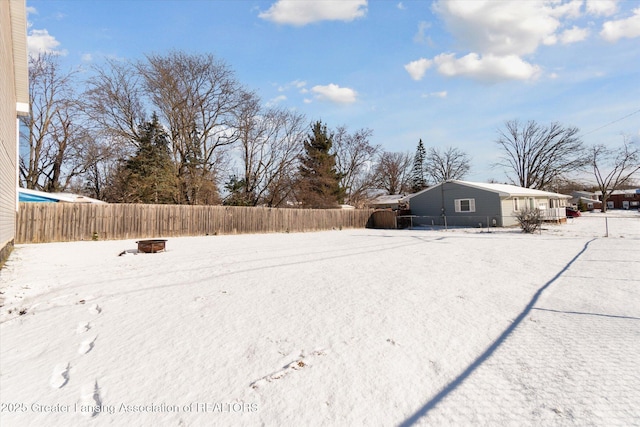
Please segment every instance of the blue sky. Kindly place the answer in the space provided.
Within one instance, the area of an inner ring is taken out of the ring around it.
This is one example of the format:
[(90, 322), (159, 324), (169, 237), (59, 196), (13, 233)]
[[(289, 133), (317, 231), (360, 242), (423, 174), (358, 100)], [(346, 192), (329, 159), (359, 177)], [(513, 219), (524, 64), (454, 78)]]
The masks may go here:
[(507, 179), (501, 169), (492, 166), (500, 155), (494, 140), (506, 119), (534, 120), (545, 125), (553, 121), (580, 128), (585, 143), (619, 146), (625, 137), (640, 143), (640, 0), (454, 1), (388, 0), (198, 0), (27, 0), (30, 50), (58, 51), (65, 66), (71, 68), (99, 64), (106, 58), (143, 59), (145, 54), (182, 50), (191, 53), (212, 53), (232, 67), (241, 83), (258, 93), (265, 104), (275, 104), (304, 113), (310, 121), (321, 120), (334, 128), (344, 124), (351, 132), (365, 127), (373, 130), (372, 142), (389, 151), (414, 151), (420, 138), (427, 147), (457, 147), (472, 156), (472, 167), (468, 180)]

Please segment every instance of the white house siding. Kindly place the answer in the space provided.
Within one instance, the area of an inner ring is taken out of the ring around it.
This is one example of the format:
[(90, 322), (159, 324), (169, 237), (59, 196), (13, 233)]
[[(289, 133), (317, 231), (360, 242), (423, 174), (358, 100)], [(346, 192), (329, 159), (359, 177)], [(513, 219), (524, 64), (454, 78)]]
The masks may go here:
[[(544, 220), (561, 220), (566, 217), (565, 208), (566, 204), (566, 197), (554, 199), (543, 197), (519, 196), (518, 198), (518, 210), (528, 209), (532, 207), (543, 210)], [(504, 226), (512, 226), (518, 224), (515, 216), (519, 213), (515, 209), (514, 195), (513, 197), (502, 199), (501, 202)]]
[[(514, 209), (515, 207), (513, 199), (508, 198), (501, 200), (501, 209), (503, 217), (502, 219), (504, 227), (508, 227), (513, 226), (518, 224), (515, 216), (517, 213)], [(519, 210), (523, 209), (525, 201), (523, 198), (518, 198)]]
[(12, 246), (15, 234), (15, 227), (17, 204), (17, 157), (18, 153), (17, 140), (18, 129), (17, 118), (18, 114), (24, 114), (28, 109), (28, 85), (26, 39), (26, 6), (24, 0), (0, 0), (0, 7), (0, 263), (8, 254), (8, 249)]

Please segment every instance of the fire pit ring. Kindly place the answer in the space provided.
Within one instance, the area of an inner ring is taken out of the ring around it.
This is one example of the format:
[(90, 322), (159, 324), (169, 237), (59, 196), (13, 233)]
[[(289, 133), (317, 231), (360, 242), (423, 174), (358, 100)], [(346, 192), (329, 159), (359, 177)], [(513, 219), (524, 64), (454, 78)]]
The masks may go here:
[(165, 247), (166, 239), (155, 239), (151, 240), (141, 240), (136, 242), (138, 246), (138, 252), (147, 253), (155, 253), (165, 251)]

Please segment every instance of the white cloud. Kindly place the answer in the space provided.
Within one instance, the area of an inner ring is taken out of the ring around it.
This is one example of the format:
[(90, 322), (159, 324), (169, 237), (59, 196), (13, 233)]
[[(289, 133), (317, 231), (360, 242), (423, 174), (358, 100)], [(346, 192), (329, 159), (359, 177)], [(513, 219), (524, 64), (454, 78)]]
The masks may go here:
[(476, 53), (471, 53), (458, 59), (454, 54), (441, 54), (435, 57), (434, 61), (437, 66), (440, 73), (448, 77), (464, 76), (487, 82), (492, 82), (506, 79), (511, 80), (528, 80), (537, 78), (540, 73), (540, 67), (531, 64), (523, 60), (517, 55), (498, 56), (489, 54), (481, 56)]
[(347, 104), (355, 102), (357, 97), (357, 92), (349, 88), (344, 88), (332, 83), (324, 86), (318, 85), (315, 86), (310, 90), (316, 94), (318, 99), (343, 104)]
[(566, 16), (572, 18), (577, 18), (581, 16), (581, 11), (584, 1), (585, 0), (572, 0), (567, 3), (554, 4), (554, 7), (549, 12), (551, 16), (558, 17)]
[(40, 30), (35, 29), (30, 31), (27, 37), (28, 50), (30, 55), (36, 55), (39, 53), (49, 53), (59, 55), (66, 55), (66, 51), (55, 49), (61, 44), (54, 37), (50, 35), (46, 29)]
[(293, 88), (296, 89), (300, 90), (301, 93), (304, 93), (306, 91), (305, 87), (307, 83), (304, 81), (299, 80), (295, 80), (278, 87), (278, 91), (281, 92), (287, 91)]
[(82, 55), (82, 61), (85, 62), (92, 62), (93, 60), (93, 55), (90, 53), (86, 53)]
[(267, 108), (268, 107), (271, 107), (276, 105), (287, 100), (287, 97), (284, 95), (280, 95), (274, 98), (273, 98), (266, 103)]
[(280, 24), (289, 24), (297, 26), (302, 26), (311, 23), (326, 20), (351, 21), (364, 16), (367, 11), (367, 0), (326, 0), (322, 1), (306, 0), (278, 0), (265, 12), (260, 13), (258, 17)]
[(472, 1), (456, 0), (446, 1), (439, 0), (434, 5), (434, 10), (442, 17), (451, 33), (466, 47), (472, 51), (503, 56), (508, 55), (521, 55), (533, 53), (541, 43), (548, 42), (560, 26), (560, 22), (554, 14), (570, 12), (552, 9), (549, 2), (541, 1)]
[(405, 70), (409, 73), (412, 79), (417, 80), (421, 80), (428, 69), (432, 66), (433, 62), (432, 60), (423, 58), (409, 63), (404, 66)]
[(406, 9), (405, 5), (401, 2), (400, 1), (397, 5), (397, 8), (400, 10), (406, 10)]
[(600, 34), (604, 39), (610, 42), (614, 42), (622, 38), (631, 38), (640, 37), (640, 8), (638, 8), (633, 11), (634, 15), (628, 18), (619, 20), (608, 21), (603, 24), (603, 28)]
[(580, 28), (574, 25), (572, 28), (564, 31), (560, 36), (560, 41), (564, 44), (568, 44), (577, 42), (585, 40), (589, 34), (589, 30), (585, 28)]
[(427, 30), (431, 27), (431, 23), (424, 21), (420, 21), (418, 27), (418, 32), (414, 36), (413, 40), (417, 43), (430, 43), (430, 39), (426, 34)]
[(446, 98), (448, 94), (447, 91), (441, 91), (437, 92), (430, 92), (432, 93), (422, 95), (423, 98), (437, 97), (438, 98)]
[[(541, 70), (540, 66), (530, 63), (525, 57), (535, 53), (541, 45), (551, 46), (560, 43), (567, 44), (585, 40), (589, 34), (589, 29), (575, 26), (568, 28), (565, 21), (581, 16), (584, 0), (552, 0), (502, 1), (436, 0), (432, 6), (435, 13), (440, 16), (460, 47), (465, 50), (467, 54), (443, 53), (430, 60), (425, 58), (406, 64), (405, 68), (415, 81), (423, 78), (427, 69), (435, 64), (439, 73), (448, 76), (463, 76), (483, 81), (516, 80), (530, 80), (539, 77)], [(600, 5), (600, 11), (610, 10), (611, 5)]]
[(610, 16), (617, 12), (617, 0), (587, 0), (586, 7), (587, 13), (600, 16)]

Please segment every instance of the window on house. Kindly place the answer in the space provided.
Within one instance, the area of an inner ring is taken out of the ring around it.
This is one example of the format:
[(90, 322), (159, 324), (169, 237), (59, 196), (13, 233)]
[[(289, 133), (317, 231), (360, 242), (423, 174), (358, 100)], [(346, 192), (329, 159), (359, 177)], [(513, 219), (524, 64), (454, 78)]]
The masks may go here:
[(533, 210), (534, 208), (535, 210), (535, 200), (536, 199), (532, 198), (527, 199), (529, 200), (529, 208)]
[(455, 208), (455, 212), (475, 212), (475, 199), (456, 199), (454, 200)]
[(519, 211), (519, 199), (517, 198), (515, 198), (513, 199), (514, 203), (514, 211)]

